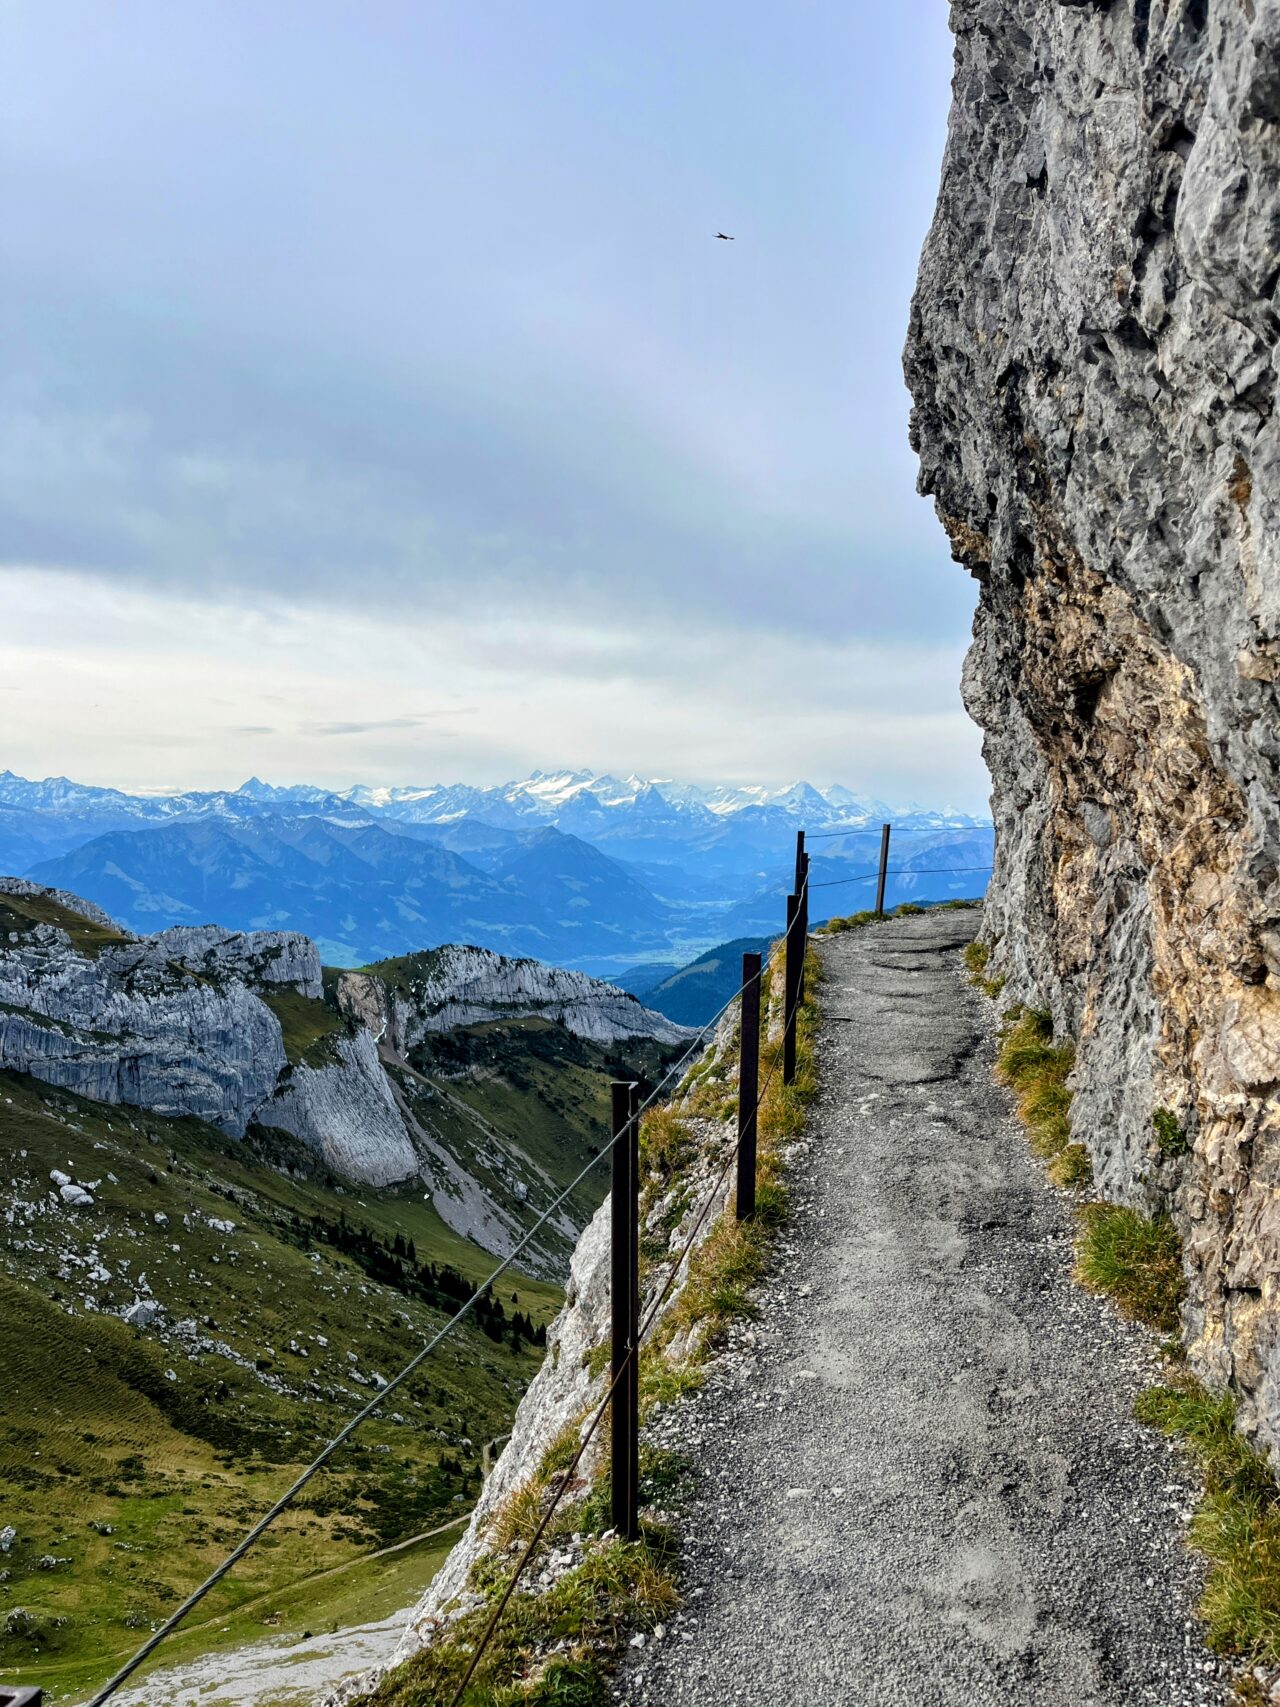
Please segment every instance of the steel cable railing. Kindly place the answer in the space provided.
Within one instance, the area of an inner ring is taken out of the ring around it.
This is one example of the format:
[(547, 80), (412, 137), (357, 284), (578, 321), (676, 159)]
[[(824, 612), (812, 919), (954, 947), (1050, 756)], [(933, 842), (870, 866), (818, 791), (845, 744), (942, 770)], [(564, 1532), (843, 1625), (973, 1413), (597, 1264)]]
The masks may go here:
[[(695, 1245), (705, 1220), (718, 1201), (728, 1174), (737, 1159), (740, 1139), (728, 1151), (698, 1216), (668, 1274), (665, 1283), (647, 1311), (624, 1364), (616, 1370), (578, 1445), (575, 1455), (561, 1475), (560, 1481), (530, 1540), (515, 1567), (484, 1632), (473, 1651), (464, 1674), (448, 1706), (458, 1707), (480, 1664), (526, 1567), (531, 1562), (616, 1392), (634, 1359), (638, 1359), (641, 1344), (657, 1319)], [(757, 1117), (783, 1056), (779, 1045), (755, 1100), (751, 1117)], [(783, 1032), (804, 1001), (799, 989), (794, 1000), (784, 1011)], [(617, 1138), (629, 1136), (640, 1117), (640, 1111), (630, 1119)], [(775, 957), (779, 946), (776, 942), (770, 954), (770, 962)], [(807, 878), (799, 893), (802, 901), (807, 887)], [(763, 978), (768, 962), (757, 976)]]
[[(383, 1388), (358, 1412), (335, 1435), (229, 1553), (90, 1700), (87, 1707), (102, 1707), (244, 1556), (356, 1431), (414, 1374), (511, 1267), (596, 1166), (611, 1157), (619, 1142), (636, 1129), (640, 1120), (751, 985), (762, 983), (790, 935), (790, 923), (787, 935), (776, 942), (753, 975), (693, 1035), (685, 1051), (670, 1064), (625, 1125), (610, 1138), (544, 1210), (507, 1255), (442, 1326)], [(724, 1163), (685, 1246), (642, 1325), (629, 1363), (673, 1288), (743, 1142), (739, 1134)], [(627, 1363), (615, 1375), (547, 1514), (516, 1571), (463, 1683), (465, 1688), (524, 1567), (533, 1554), (560, 1497), (596, 1429)], [(806, 862), (794, 899), (797, 917), (807, 921), (808, 891), (869, 880), (889, 875), (927, 875), (989, 871), (990, 867), (879, 870), (811, 884)], [(783, 1032), (786, 1037), (803, 1000), (802, 978), (789, 1005), (784, 994)], [(756, 1098), (752, 1117), (757, 1114), (783, 1056), (780, 1046)], [(837, 830), (819, 835), (846, 834)]]
[[(962, 875), (993, 871), (993, 865), (967, 867), (913, 868), (887, 868), (883, 875), (887, 877), (894, 876), (911, 877), (937, 875)], [(809, 886), (813, 889), (821, 889), (877, 879), (882, 874), (877, 870), (846, 877), (816, 882)]]
[[(502, 1277), (594, 1168), (611, 1155), (622, 1134), (616, 1134), (590, 1160), (539, 1217), (513, 1249), (416, 1355), (338, 1432), (219, 1565), (190, 1594), (92, 1698), (86, 1707), (102, 1707), (247, 1553), (325, 1465), (383, 1403), (415, 1373), (455, 1327), (459, 1326), (482, 1296)], [(636, 1120), (651, 1107), (673, 1076), (680, 1071), (741, 995), (738, 991), (696, 1032), (687, 1049), (663, 1074), (635, 1115)], [(758, 976), (763, 979), (776, 949), (764, 963)]]

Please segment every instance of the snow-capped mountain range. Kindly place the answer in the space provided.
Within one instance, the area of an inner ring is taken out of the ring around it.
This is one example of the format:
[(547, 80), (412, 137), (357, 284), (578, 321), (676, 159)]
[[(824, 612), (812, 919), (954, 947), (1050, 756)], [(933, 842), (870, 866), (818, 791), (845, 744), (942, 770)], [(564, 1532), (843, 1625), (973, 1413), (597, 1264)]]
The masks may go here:
[[(494, 823), (539, 818), (555, 824), (564, 814), (585, 808), (622, 810), (668, 818), (672, 811), (721, 818), (749, 810), (782, 812), (813, 829), (893, 819), (895, 809), (880, 800), (863, 797), (840, 785), (821, 790), (803, 780), (774, 789), (753, 785), (708, 787), (631, 775), (622, 780), (584, 770), (549, 773), (536, 771), (526, 778), (493, 785), (445, 784), (377, 787), (359, 784), (340, 792), (306, 784), (272, 785), (253, 777), (234, 790), (131, 793), (55, 777), (34, 781), (0, 770), (0, 807), (71, 813), (119, 812), (147, 823), (214, 812), (238, 817), (280, 812), (358, 813), (424, 823), (446, 823), (474, 815)], [(946, 807), (931, 809), (913, 805), (896, 808), (898, 820), (925, 818), (941, 826), (971, 826), (984, 821)]]
[(865, 905), (854, 875), (874, 865), (882, 821), (894, 824), (893, 899), (980, 893), (991, 854), (990, 823), (948, 808), (897, 810), (842, 787), (712, 787), (583, 771), (539, 772), (507, 784), (329, 788), (249, 781), (234, 790), (135, 794), (56, 778), (34, 781), (0, 771), (0, 870), (84, 894), (140, 933), (178, 924), (305, 931), (334, 964), (351, 965), (455, 940), (610, 975), (643, 961), (679, 964), (721, 941), (772, 932), (793, 868), (796, 829), (813, 833), (814, 881), (830, 884), (831, 911)]

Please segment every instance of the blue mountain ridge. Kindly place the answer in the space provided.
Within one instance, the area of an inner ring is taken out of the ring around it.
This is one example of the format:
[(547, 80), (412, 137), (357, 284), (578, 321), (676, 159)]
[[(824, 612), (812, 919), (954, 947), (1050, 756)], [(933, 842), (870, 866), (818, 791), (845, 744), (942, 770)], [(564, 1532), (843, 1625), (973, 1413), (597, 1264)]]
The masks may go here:
[[(796, 828), (814, 831), (812, 919), (859, 909), (871, 899), (871, 884), (847, 879), (875, 868), (883, 806), (840, 789), (704, 790), (568, 771), (498, 786), (328, 791), (308, 786), (275, 787), (254, 778), (237, 790), (140, 795), (55, 778), (34, 782), (0, 771), (0, 869), (86, 895), (136, 932), (181, 922), (300, 930), (315, 938), (328, 962), (349, 966), (457, 940), (615, 977), (647, 962), (677, 967), (729, 938), (776, 934), (792, 879)], [(915, 809), (895, 820), (889, 902), (981, 894), (991, 856), (991, 825), (962, 813)]]

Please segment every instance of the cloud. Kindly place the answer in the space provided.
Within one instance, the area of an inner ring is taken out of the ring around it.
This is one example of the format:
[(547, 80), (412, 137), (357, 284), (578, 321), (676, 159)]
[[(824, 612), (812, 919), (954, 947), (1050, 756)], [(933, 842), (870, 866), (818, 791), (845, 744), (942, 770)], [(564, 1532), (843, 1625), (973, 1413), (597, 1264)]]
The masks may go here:
[(402, 716), (393, 718), (359, 722), (305, 723), (300, 726), (300, 732), (305, 735), (314, 735), (324, 738), (361, 735), (379, 731), (419, 728), (428, 720), (417, 716)]
[[(538, 768), (588, 766), (705, 781), (840, 781), (881, 795), (980, 805), (988, 793), (975, 730), (954, 701), (961, 647), (779, 635), (757, 648), (725, 647), (715, 635), (637, 611), (630, 633), (528, 613), (494, 618), (482, 640), (467, 620), (366, 611), (335, 625), (325, 612), (275, 601), (248, 608), (115, 585), (100, 578), (28, 570), (0, 572), (0, 603), (8, 617), (0, 642), (0, 677), (22, 688), (24, 716), (3, 732), (3, 762), (29, 774), (56, 770), (122, 786), (233, 786), (250, 773), (344, 787), (354, 783), (494, 782)], [(158, 769), (151, 750), (158, 709), (183, 761), (179, 770)], [(231, 634), (235, 646), (210, 647), (209, 636)]]
[[(270, 763), (282, 777), (406, 782), (438, 771), (485, 780), (563, 761), (740, 781), (823, 774), (891, 793), (985, 794), (974, 735), (959, 708), (957, 670), (974, 596), (915, 486), (898, 352), (942, 145), (950, 51), (943, 9), (930, 0), (872, 9), (819, 0), (792, 31), (765, 0), (587, 10), (576, 0), (531, 9), (390, 3), (377, 31), (345, 8), (318, 8), (300, 31), (291, 7), (188, 8), (141, 0), (110, 22), (67, 33), (56, 8), (15, 0), (22, 27), (6, 32), (6, 290), (0, 302), (0, 579), (9, 593), (0, 656), (30, 715), (5, 740), (29, 765), (151, 783), (227, 780)], [(184, 751), (178, 775), (160, 778), (152, 747), (156, 705)]]

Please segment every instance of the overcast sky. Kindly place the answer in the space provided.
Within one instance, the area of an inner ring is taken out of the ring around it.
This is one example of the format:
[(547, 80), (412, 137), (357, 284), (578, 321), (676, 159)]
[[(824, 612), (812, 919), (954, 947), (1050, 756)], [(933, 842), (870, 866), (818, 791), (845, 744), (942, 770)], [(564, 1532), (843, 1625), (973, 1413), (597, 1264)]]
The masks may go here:
[(0, 412), (0, 766), (131, 786), (235, 784), (253, 771), (273, 781), (480, 782), (565, 765), (710, 781), (840, 781), (890, 797), (981, 806), (988, 785), (956, 688), (975, 595), (915, 486), (899, 360), (917, 254), (931, 214), (945, 129), (951, 56), (944, 0), (657, 0), (601, 6), (597, 0), (129, 0), (8, 0), (0, 9), (0, 159), (5, 185)]

